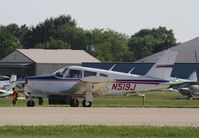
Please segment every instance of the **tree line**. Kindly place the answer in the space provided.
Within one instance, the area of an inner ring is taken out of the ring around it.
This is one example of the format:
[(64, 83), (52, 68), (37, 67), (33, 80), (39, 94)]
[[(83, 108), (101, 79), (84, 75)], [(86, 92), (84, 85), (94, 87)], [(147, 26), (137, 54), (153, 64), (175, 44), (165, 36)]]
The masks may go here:
[(169, 30), (165, 27), (161, 27), (150, 29), (143, 29), (136, 33), (131, 36), (118, 32), (108, 29), (98, 29), (86, 30), (78, 26), (76, 20), (69, 15), (62, 15), (55, 18), (49, 18), (35, 26), (30, 26), (23, 25), (19, 26), (15, 23), (4, 26), (0, 24), (0, 60), (18, 48), (32, 48), (55, 49), (73, 49), (84, 50), (103, 62), (125, 62), (134, 61), (144, 57), (176, 45), (176, 40), (174, 36), (173, 30)]

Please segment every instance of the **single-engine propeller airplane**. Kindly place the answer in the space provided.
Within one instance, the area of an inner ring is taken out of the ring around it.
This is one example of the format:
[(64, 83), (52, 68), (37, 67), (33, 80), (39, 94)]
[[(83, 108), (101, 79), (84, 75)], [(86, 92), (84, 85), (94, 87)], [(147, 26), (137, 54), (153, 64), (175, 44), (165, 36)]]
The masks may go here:
[(71, 107), (79, 107), (79, 98), (84, 98), (82, 103), (83, 107), (91, 107), (94, 95), (99, 95), (99, 96), (107, 94), (119, 94), (133, 92), (146, 91), (155, 90), (169, 87), (169, 80), (172, 70), (173, 65), (177, 54), (177, 52), (167, 50), (161, 57), (144, 76), (140, 75), (131, 74), (133, 68), (127, 73), (112, 71), (114, 66), (108, 70), (100, 69), (78, 66), (71, 66), (65, 67), (48, 76), (34, 76), (26, 78), (25, 93), (29, 98), (27, 105), (29, 107), (33, 107), (35, 104), (33, 100), (35, 98), (39, 98), (39, 103), (42, 104), (43, 100), (42, 98), (48, 98), (49, 104), (70, 104)]

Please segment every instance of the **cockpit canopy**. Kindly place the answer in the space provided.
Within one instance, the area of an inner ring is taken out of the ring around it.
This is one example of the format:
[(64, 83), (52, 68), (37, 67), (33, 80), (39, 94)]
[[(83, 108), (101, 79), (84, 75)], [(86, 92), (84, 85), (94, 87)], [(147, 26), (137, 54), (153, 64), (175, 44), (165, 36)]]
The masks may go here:
[(67, 68), (63, 68), (59, 70), (52, 74), (55, 76), (61, 78), (79, 78), (91, 76), (101, 76), (108, 77), (108, 75), (100, 73), (95, 72), (93, 71), (89, 71), (77, 69)]
[(80, 70), (71, 69), (67, 68), (63, 68), (59, 70), (54, 73), (55, 76), (61, 78), (81, 78), (82, 76), (82, 71)]

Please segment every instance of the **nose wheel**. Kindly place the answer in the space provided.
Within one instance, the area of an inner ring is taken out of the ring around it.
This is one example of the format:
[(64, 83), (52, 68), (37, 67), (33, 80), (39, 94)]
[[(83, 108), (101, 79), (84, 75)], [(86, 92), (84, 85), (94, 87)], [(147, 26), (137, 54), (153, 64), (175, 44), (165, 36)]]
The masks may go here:
[(33, 100), (29, 100), (27, 103), (27, 107), (34, 107), (35, 105), (34, 101)]
[(79, 101), (75, 98), (76, 99), (72, 99), (70, 102), (70, 106), (73, 107), (78, 107), (79, 105)]
[(85, 107), (91, 107), (92, 103), (93, 102), (89, 101), (83, 100), (82, 102), (82, 106)]

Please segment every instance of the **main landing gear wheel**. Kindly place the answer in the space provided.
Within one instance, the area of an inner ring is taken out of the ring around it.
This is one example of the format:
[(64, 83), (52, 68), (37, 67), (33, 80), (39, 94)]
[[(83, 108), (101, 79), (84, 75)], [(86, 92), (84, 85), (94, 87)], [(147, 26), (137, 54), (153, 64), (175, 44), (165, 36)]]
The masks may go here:
[(70, 106), (73, 107), (78, 107), (79, 105), (79, 101), (76, 99), (72, 99), (70, 102)]
[(34, 101), (33, 100), (29, 100), (27, 103), (27, 106), (30, 107), (34, 107), (35, 105)]
[(83, 100), (82, 105), (84, 107), (91, 107), (92, 103), (93, 102), (89, 101)]

